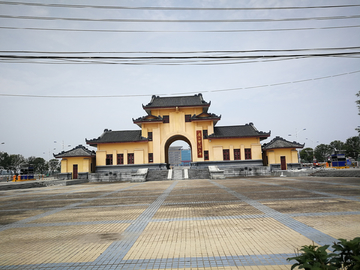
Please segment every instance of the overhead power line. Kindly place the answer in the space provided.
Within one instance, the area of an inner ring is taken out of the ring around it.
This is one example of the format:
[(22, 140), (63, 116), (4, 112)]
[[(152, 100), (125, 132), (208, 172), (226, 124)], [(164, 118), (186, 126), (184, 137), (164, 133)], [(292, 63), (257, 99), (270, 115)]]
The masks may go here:
[(293, 59), (320, 57), (355, 57), (360, 56), (360, 46), (352, 47), (324, 48), (311, 48), (278, 50), (265, 50), (213, 51), (202, 51), (154, 52), (72, 52), (52, 52), (30, 51), (0, 51), (0, 62), (15, 63), (31, 63), (54, 64), (112, 64), (135, 65), (216, 65), (248, 63), (248, 61), (267, 61), (274, 60), (279, 61)]
[[(331, 75), (306, 79), (269, 84), (250, 86), (244, 87), (240, 87), (224, 89), (202, 90), (174, 93), (167, 93), (157, 94), (155, 95), (166, 96), (183, 95), (187, 94), (200, 93), (198, 92), (205, 93), (219, 92), (238, 91), (251, 89), (272, 87), (290, 84), (301, 83), (318, 80), (326, 79), (358, 73), (360, 72), (360, 69), (355, 71), (349, 72)], [(52, 96), (44, 95), (22, 94), (16, 94), (0, 93), (0, 96), (7, 97), (40, 98), (44, 98), (59, 99), (57, 98), (65, 99), (69, 99), (75, 98), (79, 99), (88, 98), (126, 98), (133, 97), (152, 96), (152, 94), (137, 94), (115, 95), (100, 95), (96, 96), (88, 95), (70, 96), (60, 95)]]
[(360, 27), (360, 25), (349, 25), (345, 26), (321, 27), (311, 27), (289, 28), (263, 29), (239, 29), (217, 30), (133, 30), (121, 29), (123, 30), (117, 29), (79, 29), (57, 28), (53, 28), (31, 27), (20, 27), (0, 26), (0, 29), (23, 30), (30, 30), (51, 31), (58, 31), (81, 32), (99, 32), (108, 33), (106, 32), (113, 33), (189, 33), (193, 32), (212, 33), (224, 33), (247, 32), (261, 32), (284, 31), (288, 31), (311, 30), (316, 30), (337, 29), (352, 28), (356, 28)]
[(146, 6), (140, 7), (128, 6), (124, 6), (88, 5), (67, 4), (47, 3), (34, 3), (20, 2), (0, 1), (0, 4), (7, 5), (15, 5), (38, 6), (44, 7), (77, 8), (87, 8), (102, 9), (131, 10), (193, 10), (213, 10), (217, 11), (222, 10), (267, 10), (302, 9), (316, 9), (339, 8), (343, 8), (356, 7), (360, 6), (359, 4), (335, 5), (326, 5), (304, 6), (294, 6), (272, 7), (219, 7), (162, 7)]
[(264, 49), (242, 50), (210, 50), (188, 51), (109, 51), (105, 52), (93, 51), (45, 51), (23, 50), (0, 50), (0, 53), (12, 53), (35, 54), (135, 54), (133, 53), (140, 54), (191, 54), (200, 53), (204, 54), (223, 53), (252, 53), (275, 52), (285, 52), (308, 51), (326, 51), (353, 50), (360, 49), (360, 46), (350, 46), (346, 47), (330, 47), (308, 48), (282, 49)]
[(253, 22), (270, 22), (293, 21), (297, 21), (320, 20), (334, 20), (353, 19), (360, 18), (360, 15), (345, 15), (335, 16), (313, 17), (284, 18), (275, 19), (277, 18), (251, 19), (216, 19), (218, 20), (210, 19), (204, 19), (196, 20), (190, 19), (186, 20), (182, 19), (131, 19), (105, 18), (101, 19), (91, 18), (60, 17), (27, 16), (2, 15), (0, 15), (0, 18), (16, 19), (39, 20), (59, 20), (74, 21), (97, 22), (122, 22), (145, 23), (230, 23)]

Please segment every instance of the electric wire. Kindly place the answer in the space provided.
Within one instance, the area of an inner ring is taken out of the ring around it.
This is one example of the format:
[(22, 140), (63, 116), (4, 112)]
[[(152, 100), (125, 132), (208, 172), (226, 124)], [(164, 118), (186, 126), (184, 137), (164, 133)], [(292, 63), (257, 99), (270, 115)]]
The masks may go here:
[(200, 53), (204, 54), (225, 53), (253, 53), (276, 52), (288, 52), (311, 51), (324, 51), (331, 50), (335, 51), (344, 50), (353, 50), (360, 49), (360, 46), (349, 46), (345, 47), (325, 47), (305, 48), (283, 49), (264, 49), (242, 50), (208, 50), (186, 51), (109, 51), (105, 52), (97, 51), (48, 51), (26, 50), (0, 50), (0, 53), (13, 53), (36, 54), (191, 54)]
[(116, 29), (80, 29), (58, 28), (53, 28), (31, 27), (20, 27), (4, 26), (0, 26), (0, 29), (21, 30), (49, 31), (57, 31), (80, 32), (92, 32), (115, 33), (225, 33), (248, 32), (262, 32), (285, 31), (292, 31), (315, 30), (342, 29), (349, 28), (356, 28), (360, 27), (360, 25), (347, 25), (345, 26), (341, 26), (319, 27), (309, 27), (291, 28), (257, 29), (241, 29), (207, 30), (138, 30)]
[[(202, 93), (211, 93), (220, 92), (237, 91), (246, 90), (260, 88), (274, 87), (282, 85), (291, 84), (302, 83), (312, 81), (332, 78), (342, 76), (348, 75), (355, 74), (360, 72), (360, 70), (353, 71), (325, 76), (306, 79), (276, 83), (259, 85), (252, 86), (231, 88), (223, 89), (219, 89), (196, 91), (190, 91), (174, 93), (169, 93), (155, 94), (161, 96), (166, 96), (183, 95), (197, 93), (201, 92)], [(63, 95), (56, 95), (52, 96), (46, 95), (22, 94), (16, 94), (0, 93), (0, 96), (7, 97), (11, 97), (34, 98), (40, 98), (65, 99), (74, 98), (78, 99), (85, 98), (122, 98), (141, 97), (145, 97), (152, 96), (152, 94), (137, 94), (115, 95), (99, 95), (95, 96), (91, 95), (80, 95), (76, 96), (72, 95), (67, 96)]]
[(234, 62), (241, 63), (239, 61), (277, 59), (327, 57), (345, 57), (360, 56), (360, 50), (353, 51), (337, 52), (325, 52), (293, 53), (291, 49), (287, 53), (269, 54), (262, 52), (259, 54), (240, 54), (215, 55), (215, 53), (210, 54), (184, 55), (163, 55), (157, 56), (152, 55), (148, 56), (112, 56), (95, 55), (93, 56), (77, 56), (44, 54), (36, 55), (30, 55), (0, 54), (0, 62), (4, 61), (16, 63), (19, 61), (26, 61), (30, 63), (41, 61), (41, 63), (46, 63), (56, 61), (66, 62), (69, 64), (73, 64), (75, 60), (76, 63), (89, 64), (99, 63), (106, 64), (139, 65), (164, 65), (185, 64), (192, 65), (205, 63), (214, 65), (223, 64), (234, 64)]
[(360, 6), (359, 4), (334, 5), (328, 5), (306, 6), (295, 6), (273, 7), (229, 7), (231, 8), (223, 7), (224, 8), (218, 7), (159, 7), (145, 6), (141, 7), (127, 6), (110, 6), (88, 5), (71, 4), (47, 3), (34, 3), (20, 2), (0, 1), (0, 4), (5, 5), (15, 5), (38, 6), (46, 7), (75, 8), (82, 8), (105, 9), (112, 9), (123, 10), (123, 9), (127, 10), (131, 9), (136, 10), (217, 10), (215, 11), (224, 10), (224, 11), (231, 10), (273, 10), (296, 9), (316, 9), (339, 8), (343, 8), (356, 7)]
[(360, 15), (345, 15), (333, 16), (311, 17), (283, 18), (279, 18), (251, 19), (201, 19), (197, 20), (191, 19), (131, 19), (105, 18), (101, 19), (91, 18), (60, 17), (29, 16), (1, 15), (0, 14), (0, 18), (16, 19), (37, 20), (57, 20), (74, 21), (97, 22), (121, 22), (144, 23), (206, 23), (225, 23), (258, 22), (270, 22), (293, 21), (297, 21), (320, 20), (332, 20), (355, 19), (360, 18)]

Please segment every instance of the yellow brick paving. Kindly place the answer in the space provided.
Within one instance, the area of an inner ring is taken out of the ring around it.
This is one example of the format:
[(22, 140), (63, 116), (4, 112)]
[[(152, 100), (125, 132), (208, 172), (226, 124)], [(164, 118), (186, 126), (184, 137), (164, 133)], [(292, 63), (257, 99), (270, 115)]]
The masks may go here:
[(249, 219), (235, 219), (196, 221), (162, 222), (154, 222), (149, 224), (146, 229), (128, 254), (124, 259), (153, 259), (161, 256), (162, 258), (183, 257), (205, 257), (235, 255), (247, 255), (276, 253), (291, 253), (298, 247), (309, 243), (309, 239), (289, 229), (280, 223), (270, 218), (264, 218), (259, 220)]
[(143, 206), (128, 206), (126, 207), (109, 207), (87, 208), (73, 209), (65, 210), (55, 214), (38, 219), (30, 223), (48, 223), (67, 222), (71, 221), (72, 222), (103, 221), (110, 220), (134, 220), (147, 208)]
[[(301, 222), (317, 229), (337, 239), (341, 238), (344, 239), (352, 239), (356, 237), (360, 237), (360, 215), (343, 215), (339, 216), (332, 216), (310, 217), (295, 217), (295, 219)], [(354, 222), (358, 224), (357, 226), (354, 226)]]
[(23, 228), (10, 229), (0, 233), (1, 244), (0, 265), (12, 265), (35, 264), (47, 263), (74, 262), (86, 262), (95, 260), (112, 242), (121, 239), (121, 234), (129, 224), (117, 224), (105, 225), (101, 225), (69, 226), (41, 227)]
[[(138, 183), (85, 184), (72, 186), (37, 188), (26, 190), (11, 190), (0, 193), (0, 269), (197, 269), (241, 269), (245, 270), (290, 269), (290, 263), (285, 261), (297, 248), (310, 243), (314, 240), (303, 235), (304, 228), (334, 238), (353, 238), (360, 235), (359, 223), (360, 219), (360, 178), (333, 179), (303, 177), (295, 179), (275, 178), (260, 178), (230, 179), (213, 181), (201, 180), (166, 181)], [(170, 194), (163, 193), (171, 186)], [(284, 224), (291, 224), (291, 219), (295, 223), (289, 227)], [(297, 229), (297, 224), (301, 224), (301, 228)], [(120, 253), (125, 255), (119, 259)]]

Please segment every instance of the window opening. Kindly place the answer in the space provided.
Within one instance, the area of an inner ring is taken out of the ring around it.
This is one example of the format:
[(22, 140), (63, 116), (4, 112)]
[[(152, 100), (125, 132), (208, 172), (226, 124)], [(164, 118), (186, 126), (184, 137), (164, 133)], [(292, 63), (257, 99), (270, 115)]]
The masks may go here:
[(241, 159), (240, 150), (241, 149), (234, 149), (234, 160), (240, 160)]
[(245, 159), (252, 159), (251, 154), (251, 149), (250, 148), (246, 148), (245, 151)]
[(111, 154), (107, 154), (106, 157), (106, 165), (113, 165), (113, 155)]
[(230, 160), (229, 149), (223, 149), (223, 160)]
[(123, 155), (124, 154), (117, 154), (117, 164), (120, 164), (118, 165), (123, 164), (124, 164)]
[(134, 154), (132, 153), (128, 153), (128, 164), (134, 164)]

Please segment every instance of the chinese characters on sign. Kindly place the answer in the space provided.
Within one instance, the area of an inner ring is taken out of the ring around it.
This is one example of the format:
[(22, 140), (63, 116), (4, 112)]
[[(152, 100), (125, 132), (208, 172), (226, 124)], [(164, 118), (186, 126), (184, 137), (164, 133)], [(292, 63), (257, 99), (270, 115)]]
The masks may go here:
[(203, 131), (200, 130), (196, 131), (197, 147), (197, 154), (198, 158), (202, 158), (203, 154), (201, 153), (203, 153), (202, 148), (202, 132)]

